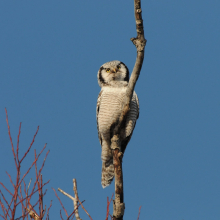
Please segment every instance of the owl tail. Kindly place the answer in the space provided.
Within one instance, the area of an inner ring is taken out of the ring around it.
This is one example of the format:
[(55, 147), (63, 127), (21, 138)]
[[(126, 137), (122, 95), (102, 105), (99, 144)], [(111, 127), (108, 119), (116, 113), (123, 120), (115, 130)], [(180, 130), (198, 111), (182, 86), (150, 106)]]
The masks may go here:
[(108, 186), (109, 186), (112, 181), (114, 177), (114, 172), (113, 159), (112, 161), (113, 157), (110, 162), (109, 160), (108, 163), (104, 162), (102, 164), (102, 172), (101, 183), (103, 188), (107, 187)]

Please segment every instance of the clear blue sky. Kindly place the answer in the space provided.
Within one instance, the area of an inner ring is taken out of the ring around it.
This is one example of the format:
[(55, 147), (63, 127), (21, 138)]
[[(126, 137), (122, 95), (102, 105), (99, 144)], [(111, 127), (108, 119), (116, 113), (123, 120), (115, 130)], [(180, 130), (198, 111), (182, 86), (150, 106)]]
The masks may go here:
[[(29, 166), (34, 156), (34, 148), (39, 152), (47, 142), (50, 152), (44, 168), (44, 181), (51, 179), (44, 202), (48, 206), (52, 198), (51, 219), (59, 219), (59, 211), (61, 207), (50, 187), (61, 188), (72, 195), (72, 179), (77, 178), (80, 199), (85, 201), (84, 205), (94, 219), (105, 219), (107, 197), (113, 195), (114, 183), (106, 189), (101, 188), (101, 149), (98, 139), (96, 125), (96, 101), (100, 89), (97, 83), (97, 71), (104, 62), (118, 59), (124, 62), (131, 71), (135, 62), (136, 50), (129, 38), (136, 36), (133, 10), (133, 1), (76, 1), (64, 0), (6, 1), (0, 0), (0, 176), (0, 181), (9, 184), (6, 170), (13, 175), (15, 168), (6, 125), (4, 108), (7, 107), (13, 140), (16, 144), (19, 122), (22, 122), (20, 145), (20, 153), (23, 154), (29, 145), (38, 125), (40, 129), (33, 147), (22, 168)], [(140, 103), (140, 114), (132, 139), (127, 148), (123, 161), (125, 204), (125, 219), (137, 219), (139, 205), (142, 206), (140, 219), (163, 220), (220, 220), (220, 98), (220, 2), (216, 0), (175, 0), (162, 1), (142, 0), (142, 6), (145, 32), (147, 43), (144, 64), (136, 88)], [(70, 214), (72, 209), (72, 202), (65, 197), (59, 194)], [(81, 218), (88, 219), (81, 209)], [(30, 174), (26, 181), (30, 179), (35, 174)]]

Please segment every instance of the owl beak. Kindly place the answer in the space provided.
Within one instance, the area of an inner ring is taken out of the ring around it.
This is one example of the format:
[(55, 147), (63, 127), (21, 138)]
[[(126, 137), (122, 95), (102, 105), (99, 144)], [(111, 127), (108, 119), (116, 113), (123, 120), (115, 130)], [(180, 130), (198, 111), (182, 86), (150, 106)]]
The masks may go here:
[(117, 68), (113, 68), (112, 71), (112, 73), (116, 73), (117, 72)]

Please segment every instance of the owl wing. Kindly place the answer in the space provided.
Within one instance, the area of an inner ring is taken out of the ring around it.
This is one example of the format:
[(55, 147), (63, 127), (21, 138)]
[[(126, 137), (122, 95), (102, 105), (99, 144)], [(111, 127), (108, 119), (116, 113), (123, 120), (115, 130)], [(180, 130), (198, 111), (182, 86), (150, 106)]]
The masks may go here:
[(137, 95), (134, 90), (132, 99), (130, 105), (130, 110), (129, 110), (125, 124), (125, 137), (122, 141), (121, 144), (121, 148), (123, 154), (125, 150), (127, 145), (130, 140), (134, 129), (136, 124), (136, 120), (138, 119), (139, 115), (139, 101)]
[(101, 91), (98, 96), (97, 102), (96, 113), (97, 127), (98, 132), (98, 136), (101, 146), (102, 144), (102, 140), (101, 135), (99, 131), (99, 127), (98, 120), (99, 110), (101, 101), (102, 93), (104, 91)]

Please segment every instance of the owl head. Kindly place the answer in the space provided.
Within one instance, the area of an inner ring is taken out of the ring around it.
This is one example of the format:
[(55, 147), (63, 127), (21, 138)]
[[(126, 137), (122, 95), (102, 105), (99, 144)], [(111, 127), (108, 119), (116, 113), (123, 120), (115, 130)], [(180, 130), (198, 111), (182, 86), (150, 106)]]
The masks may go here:
[(107, 86), (113, 86), (117, 84), (117, 82), (126, 82), (126, 85), (129, 80), (129, 71), (127, 67), (123, 62), (115, 60), (116, 61), (111, 61), (104, 64), (99, 69), (97, 77), (98, 77), (98, 85), (99, 83), (100, 87)]

